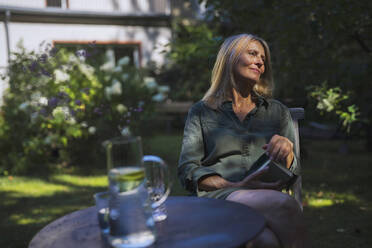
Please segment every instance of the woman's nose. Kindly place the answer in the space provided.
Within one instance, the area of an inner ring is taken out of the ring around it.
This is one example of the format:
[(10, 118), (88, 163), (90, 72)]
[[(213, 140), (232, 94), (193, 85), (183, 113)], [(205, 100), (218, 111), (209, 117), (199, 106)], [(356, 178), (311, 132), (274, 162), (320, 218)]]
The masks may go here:
[(254, 63), (260, 68), (264, 63), (263, 59), (261, 57), (257, 56), (256, 55)]
[(264, 63), (262, 59), (257, 59), (255, 65), (256, 63), (256, 65), (259, 69)]

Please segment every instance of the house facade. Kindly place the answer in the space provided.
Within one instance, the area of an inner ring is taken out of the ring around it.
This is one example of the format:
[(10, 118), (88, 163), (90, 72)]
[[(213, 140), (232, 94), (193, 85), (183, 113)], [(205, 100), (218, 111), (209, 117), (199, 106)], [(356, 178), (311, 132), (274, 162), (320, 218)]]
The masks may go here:
[[(179, 13), (186, 7), (185, 1), (155, 0), (0, 0), (0, 19), (3, 23), (0, 27), (0, 69), (3, 73), (6, 70), (11, 53), (17, 50), (17, 45), (20, 41), (26, 49), (38, 51), (41, 43), (47, 44), (73, 47), (75, 45), (88, 45), (93, 43), (101, 48), (113, 50), (116, 57), (125, 56), (130, 56), (137, 66), (145, 66), (152, 63), (160, 66), (165, 63), (165, 58), (163, 53), (164, 47), (170, 40), (172, 35), (171, 28), (172, 11)], [(0, 82), (0, 96), (3, 92), (7, 86), (6, 82)]]

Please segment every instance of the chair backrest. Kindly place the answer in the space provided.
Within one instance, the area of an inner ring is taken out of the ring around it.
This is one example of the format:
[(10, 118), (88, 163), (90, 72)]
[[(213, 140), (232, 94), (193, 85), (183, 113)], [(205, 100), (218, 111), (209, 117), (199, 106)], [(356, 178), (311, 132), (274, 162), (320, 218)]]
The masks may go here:
[[(298, 120), (300, 120), (304, 119), (305, 115), (304, 109), (302, 108), (290, 108), (289, 111), (290, 111), (293, 122), (295, 129), (295, 145), (294, 143), (296, 150), (295, 155), (298, 161), (300, 161), (300, 141)], [(290, 194), (294, 197), (299, 204), (302, 210), (302, 175), (299, 175), (296, 181), (292, 186), (290, 190)]]

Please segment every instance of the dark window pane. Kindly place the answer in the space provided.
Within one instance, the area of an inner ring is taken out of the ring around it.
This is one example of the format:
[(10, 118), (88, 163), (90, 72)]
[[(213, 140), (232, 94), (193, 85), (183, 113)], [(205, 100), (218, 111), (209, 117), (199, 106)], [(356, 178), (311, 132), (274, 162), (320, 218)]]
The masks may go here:
[(47, 0), (47, 7), (62, 7), (62, 0)]
[(114, 50), (116, 63), (122, 58), (126, 56), (130, 58), (130, 64), (133, 65), (134, 65), (135, 58), (134, 55), (135, 50), (139, 49), (138, 48), (137, 46), (125, 45), (119, 45), (115, 47), (114, 46)]

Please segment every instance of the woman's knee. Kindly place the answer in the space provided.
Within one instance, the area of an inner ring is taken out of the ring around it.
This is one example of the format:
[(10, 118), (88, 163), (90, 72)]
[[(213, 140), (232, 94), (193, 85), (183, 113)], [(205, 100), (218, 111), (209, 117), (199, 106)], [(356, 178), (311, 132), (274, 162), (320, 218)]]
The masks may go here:
[(237, 202), (242, 203), (259, 211), (264, 213), (269, 212), (275, 212), (280, 211), (281, 214), (299, 214), (302, 212), (299, 205), (295, 199), (287, 194), (278, 191), (270, 190), (240, 190), (234, 192), (227, 197), (227, 200), (233, 201)]
[(274, 233), (268, 228), (267, 227), (249, 244), (252, 246), (248, 246), (246, 247), (253, 248), (281, 248), (280, 243), (278, 239)]
[(268, 226), (278, 238), (281, 244), (288, 246), (294, 242), (294, 239), (301, 239), (301, 234), (304, 229), (303, 223), (302, 212), (300, 207), (296, 200), (287, 194), (281, 192), (270, 190), (241, 190), (230, 194), (227, 200), (239, 202), (251, 207), (265, 216)]

